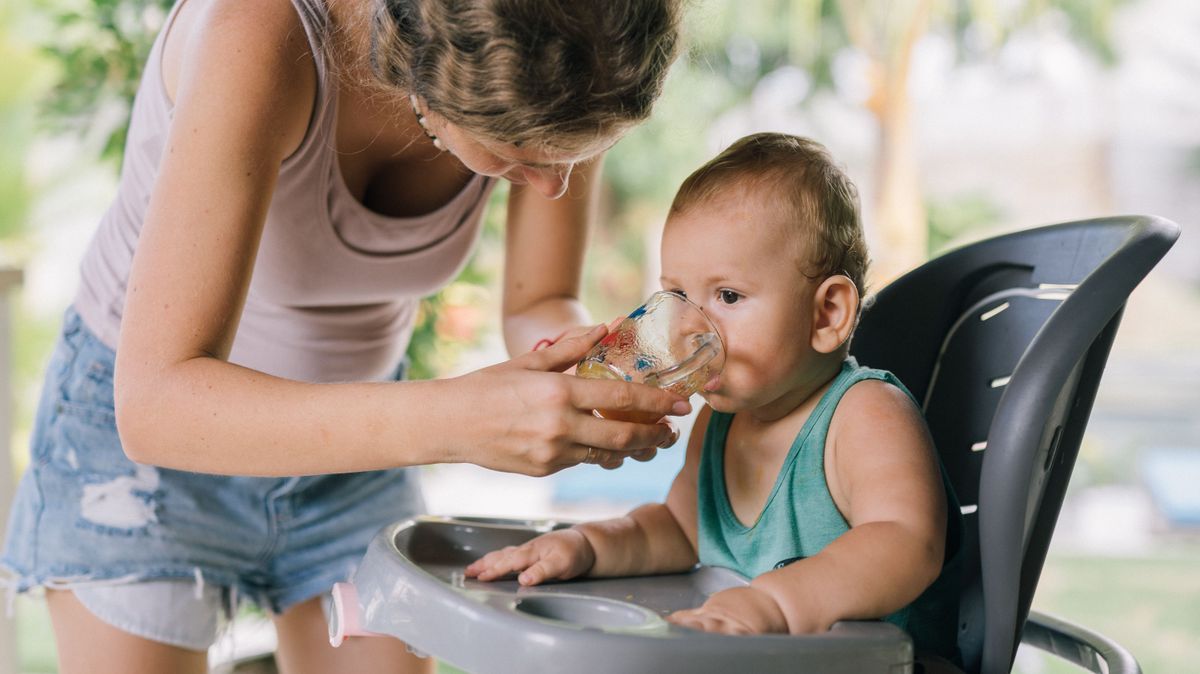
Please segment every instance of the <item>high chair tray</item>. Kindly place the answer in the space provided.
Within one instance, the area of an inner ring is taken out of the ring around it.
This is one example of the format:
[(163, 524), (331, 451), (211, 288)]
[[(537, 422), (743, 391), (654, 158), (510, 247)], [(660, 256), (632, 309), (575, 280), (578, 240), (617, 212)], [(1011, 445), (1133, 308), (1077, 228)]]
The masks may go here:
[(520, 543), (569, 523), (482, 518), (421, 516), (385, 527), (372, 541), (350, 584), (341, 584), (334, 590), (329, 615), (331, 640), (337, 646), (345, 636), (390, 636), (403, 640), (414, 650), (476, 674), (688, 672), (698, 674), (809, 672), (860, 674), (875, 672), (897, 674), (912, 671), (913, 647), (906, 633), (887, 622), (840, 622), (825, 634), (801, 636), (774, 635), (734, 636), (699, 632), (666, 623), (663, 617), (676, 610), (699, 606), (711, 593), (748, 583), (744, 577), (724, 568), (699, 566), (690, 573), (631, 578), (578, 580), (524, 588), (513, 579), (486, 583), (464, 578), (463, 567), (489, 551)]

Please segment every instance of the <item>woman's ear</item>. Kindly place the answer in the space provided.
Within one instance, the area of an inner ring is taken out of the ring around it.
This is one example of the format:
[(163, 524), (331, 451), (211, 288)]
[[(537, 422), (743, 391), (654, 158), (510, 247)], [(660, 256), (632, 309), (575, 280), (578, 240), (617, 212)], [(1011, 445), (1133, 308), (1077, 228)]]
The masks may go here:
[(859, 295), (856, 286), (848, 277), (839, 274), (831, 276), (823, 281), (817, 288), (814, 294), (811, 345), (814, 350), (820, 353), (832, 353), (845, 344), (850, 337), (855, 325), (859, 306)]

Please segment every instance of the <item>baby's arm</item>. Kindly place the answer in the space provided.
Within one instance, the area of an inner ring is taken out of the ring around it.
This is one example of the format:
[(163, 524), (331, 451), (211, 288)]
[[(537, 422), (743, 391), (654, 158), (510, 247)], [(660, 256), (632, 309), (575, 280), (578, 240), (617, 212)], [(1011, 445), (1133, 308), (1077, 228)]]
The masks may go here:
[(696, 479), (703, 435), (710, 413), (706, 406), (698, 415), (688, 446), (684, 465), (674, 480), (665, 503), (654, 503), (641, 506), (622, 517), (602, 521), (583, 523), (570, 528), (542, 535), (520, 546), (512, 546), (489, 553), (466, 568), (465, 575), (485, 581), (494, 580), (515, 572), (522, 585), (534, 585), (547, 580), (566, 580), (577, 576), (608, 577), (678, 572), (686, 571), (696, 564)]
[(903, 392), (883, 382), (867, 381), (853, 386), (845, 395), (832, 420), (826, 455), (826, 473), (833, 499), (852, 527), (818, 554), (752, 580), (751, 587), (769, 594), (778, 604), (792, 633), (823, 631), (839, 620), (881, 618), (909, 604), (937, 578), (943, 561), (947, 504), (933, 443), (919, 410)]
[(835, 412), (826, 449), (826, 473), (834, 500), (852, 528), (815, 555), (756, 577), (749, 586), (720, 592), (698, 609), (672, 614), (671, 620), (694, 628), (732, 633), (787, 632), (798, 634), (824, 631), (839, 620), (881, 618), (912, 602), (939, 574), (943, 557), (947, 505), (931, 438), (916, 406), (899, 390), (882, 382), (867, 381), (850, 388)]

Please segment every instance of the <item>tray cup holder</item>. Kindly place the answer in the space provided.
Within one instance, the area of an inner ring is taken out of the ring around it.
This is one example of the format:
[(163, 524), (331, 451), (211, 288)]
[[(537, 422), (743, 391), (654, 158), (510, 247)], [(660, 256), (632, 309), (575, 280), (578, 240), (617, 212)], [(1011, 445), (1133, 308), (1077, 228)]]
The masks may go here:
[(651, 611), (635, 605), (603, 598), (552, 594), (521, 597), (513, 605), (515, 611), (540, 618), (573, 624), (577, 626), (605, 630), (613, 629), (624, 630), (652, 627), (661, 624), (661, 619)]

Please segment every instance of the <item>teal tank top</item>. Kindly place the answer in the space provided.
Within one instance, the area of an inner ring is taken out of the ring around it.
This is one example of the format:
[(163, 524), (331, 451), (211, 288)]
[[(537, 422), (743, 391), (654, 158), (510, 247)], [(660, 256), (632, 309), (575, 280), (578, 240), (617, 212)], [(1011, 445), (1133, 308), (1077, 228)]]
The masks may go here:
[[(885, 381), (913, 397), (892, 373), (860, 366), (850, 356), (796, 436), (759, 517), (750, 527), (742, 524), (732, 510), (725, 487), (723, 452), (733, 415), (713, 411), (706, 430), (698, 474), (698, 557), (702, 564), (730, 568), (750, 578), (816, 554), (850, 528), (833, 501), (825, 479), (824, 452), (831, 419), (846, 390), (858, 382), (871, 379)], [(942, 473), (948, 504), (946, 559), (940, 577), (910, 605), (885, 618), (909, 632), (918, 653), (933, 653), (957, 662), (956, 629), (960, 575), (958, 570), (961, 533), (961, 513), (943, 468)]]

